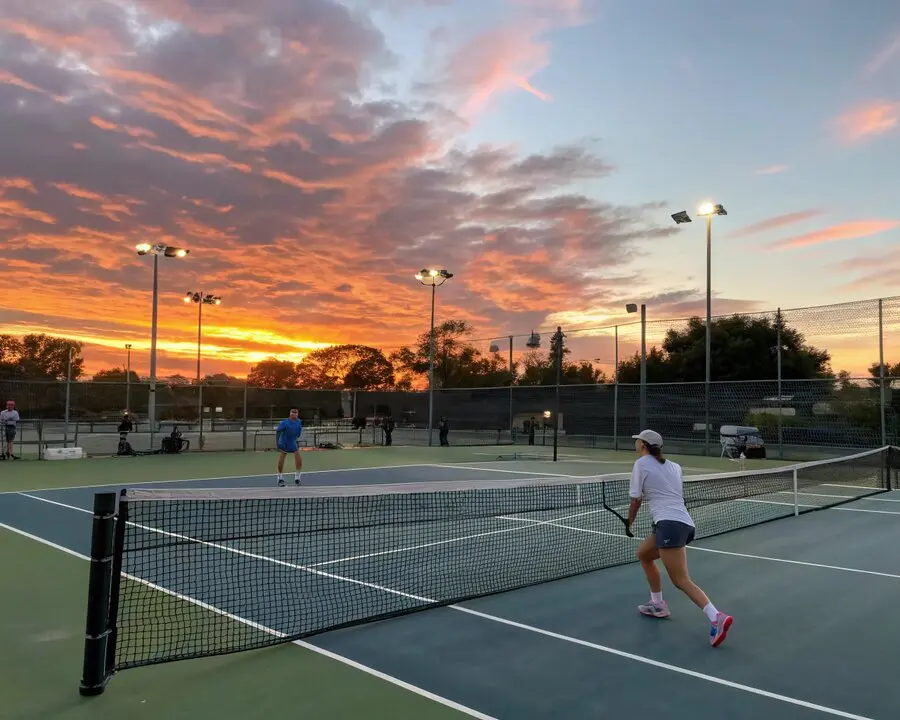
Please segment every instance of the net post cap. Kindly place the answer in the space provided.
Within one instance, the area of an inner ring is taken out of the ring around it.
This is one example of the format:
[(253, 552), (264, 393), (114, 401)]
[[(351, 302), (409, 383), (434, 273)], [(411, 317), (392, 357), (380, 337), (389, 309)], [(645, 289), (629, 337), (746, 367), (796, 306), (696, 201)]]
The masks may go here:
[(663, 446), (663, 438), (658, 432), (647, 429), (632, 437), (632, 439), (640, 439), (650, 445)]

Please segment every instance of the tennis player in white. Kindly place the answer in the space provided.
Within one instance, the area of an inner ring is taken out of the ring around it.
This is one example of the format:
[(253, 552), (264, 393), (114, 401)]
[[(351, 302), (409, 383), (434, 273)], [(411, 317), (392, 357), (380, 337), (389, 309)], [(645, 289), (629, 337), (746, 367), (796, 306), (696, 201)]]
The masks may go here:
[(642, 615), (665, 619), (671, 614), (662, 595), (661, 580), (655, 561), (660, 558), (674, 586), (683, 592), (704, 612), (710, 623), (709, 639), (711, 646), (717, 647), (724, 641), (733, 621), (732, 617), (717, 610), (703, 590), (692, 581), (688, 572), (686, 548), (694, 539), (695, 525), (685, 505), (683, 494), (683, 475), (681, 466), (664, 458), (662, 451), (663, 440), (660, 434), (650, 429), (633, 436), (638, 460), (634, 463), (630, 488), (629, 526), (633, 525), (644, 498), (648, 503), (653, 523), (651, 532), (640, 544), (637, 554), (649, 584), (651, 593), (650, 602), (638, 608)]

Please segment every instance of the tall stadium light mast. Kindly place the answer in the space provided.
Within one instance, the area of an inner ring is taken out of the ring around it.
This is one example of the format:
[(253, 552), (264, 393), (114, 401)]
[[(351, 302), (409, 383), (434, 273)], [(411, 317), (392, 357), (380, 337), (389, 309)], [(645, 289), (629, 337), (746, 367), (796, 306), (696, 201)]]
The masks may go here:
[[(710, 453), (710, 394), (711, 372), (711, 301), (712, 289), (711, 276), (712, 216), (717, 215), (726, 216), (727, 212), (723, 205), (710, 202), (705, 202), (700, 204), (697, 211), (698, 215), (706, 217), (706, 335), (705, 362), (705, 454)], [(672, 215), (672, 219), (678, 224), (692, 222), (686, 211), (682, 211)]]
[(150, 378), (150, 382), (148, 402), (148, 418), (151, 436), (150, 440), (152, 446), (156, 423), (156, 360), (158, 313), (158, 260), (160, 255), (169, 258), (184, 258), (189, 254), (190, 250), (161, 243), (152, 244), (140, 243), (135, 248), (139, 256), (153, 255), (152, 312), (151, 327)]
[(434, 269), (423, 269), (414, 276), (422, 285), (431, 286), (431, 310), (429, 356), (429, 377), (428, 442), (430, 447), (433, 443), (432, 435), (434, 411), (434, 363), (436, 339), (435, 334), (435, 300), (436, 288), (442, 285), (454, 275), (445, 269), (438, 270)]
[(198, 411), (199, 433), (199, 443), (201, 450), (203, 445), (203, 417), (202, 413), (203, 405), (203, 393), (201, 379), (201, 352), (202, 330), (202, 309), (204, 305), (220, 305), (222, 301), (222, 297), (215, 295), (189, 291), (185, 294), (184, 301), (186, 304), (195, 303), (198, 307), (197, 353), (196, 372), (196, 380), (198, 388)]
[[(647, 428), (647, 405), (646, 400), (647, 378), (646, 332), (646, 304), (640, 304), (641, 330), (640, 380), (640, 395), (639, 418), (640, 432)], [(638, 312), (638, 304), (630, 303), (626, 305), (626, 310), (629, 314)]]

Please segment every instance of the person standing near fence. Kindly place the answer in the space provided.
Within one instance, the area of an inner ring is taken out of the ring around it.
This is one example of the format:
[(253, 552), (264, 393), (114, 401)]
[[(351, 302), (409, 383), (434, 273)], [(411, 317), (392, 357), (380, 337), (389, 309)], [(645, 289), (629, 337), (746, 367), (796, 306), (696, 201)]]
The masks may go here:
[(6, 409), (0, 412), (0, 425), (3, 431), (3, 440), (5, 444), (0, 459), (19, 459), (13, 454), (14, 446), (14, 441), (17, 430), (17, 425), (20, 420), (19, 414), (15, 408), (15, 402), (9, 399), (6, 404)]
[(284, 486), (283, 467), (287, 453), (293, 454), (295, 462), (295, 485), (301, 485), (302, 460), (299, 448), (299, 439), (303, 430), (302, 422), (299, 418), (299, 408), (291, 408), (288, 418), (281, 421), (276, 429), (276, 447), (280, 453), (277, 465), (278, 474), (277, 479), (279, 486)]
[(439, 425), (439, 437), (441, 446), (449, 446), (448, 436), (449, 434), (449, 425), (447, 417), (443, 416), (440, 420)]
[(392, 446), (392, 435), (395, 425), (395, 423), (392, 416), (388, 416), (382, 419), (382, 425), (384, 437), (384, 442), (385, 446)]

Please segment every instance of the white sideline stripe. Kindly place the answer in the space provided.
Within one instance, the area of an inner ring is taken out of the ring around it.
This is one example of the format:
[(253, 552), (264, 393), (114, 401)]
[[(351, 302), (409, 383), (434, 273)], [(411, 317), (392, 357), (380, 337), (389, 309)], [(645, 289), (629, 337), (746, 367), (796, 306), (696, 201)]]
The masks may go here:
[[(769, 501), (749, 498), (738, 498), (733, 501), (740, 502), (745, 502), (761, 504), (766, 504), (795, 507), (793, 502)], [(819, 507), (815, 505), (798, 504), (798, 507)]]
[(832, 483), (820, 483), (820, 486), (825, 487), (835, 487), (852, 489), (859, 490), (861, 486), (857, 485), (848, 484)]
[(858, 715), (747, 685), (727, 680), (714, 676), (591, 642), (489, 614), (465, 607), (451, 606), (452, 609), (471, 615), (533, 633), (595, 650), (708, 682), (801, 707), (850, 720), (874, 720), (865, 716)]
[[(852, 720), (875, 720), (870, 718), (727, 680), (679, 666), (666, 663), (522, 623), (517, 622), (457, 605), (449, 605), (450, 609), (501, 624), (602, 652), (697, 679), (831, 715)], [(325, 573), (265, 556), (257, 555), (153, 528), (145, 527), (149, 531), (179, 538), (253, 558), (376, 589), (427, 603), (435, 602), (430, 599), (353, 579)], [(277, 632), (220, 610), (198, 600), (181, 595), (142, 580), (136, 579), (146, 585), (232, 619), (271, 633), (277, 636)], [(394, 677), (377, 675), (378, 676), (472, 716), (486, 720), (495, 720), (470, 709), (406, 684)], [(80, 511), (85, 509), (23, 494), (28, 497)], [(375, 674), (379, 672), (360, 665), (361, 670)], [(547, 521), (533, 521), (545, 525), (558, 525)], [(559, 524), (559, 527), (575, 530), (583, 530)], [(613, 534), (584, 530), (606, 535)], [(321, 649), (309, 646), (313, 650), (317, 652)], [(336, 656), (342, 662), (347, 659)], [(760, 559), (779, 560), (759, 557)], [(297, 643), (307, 647), (306, 643)]]
[[(522, 471), (505, 469), (481, 467), (474, 467), (470, 465), (465, 465), (454, 463), (442, 463), (435, 466), (440, 467), (455, 468), (471, 470), (482, 472), (509, 473), (516, 474), (522, 474)], [(574, 478), (583, 479), (585, 476), (575, 476), (567, 474), (542, 472), (535, 472), (534, 475), (551, 477)]]
[[(152, 480), (135, 483), (120, 482), (45, 488), (31, 488), (27, 492), (44, 492), (81, 489), (129, 487), (134, 488), (149, 485), (175, 483), (207, 482), (221, 480), (231, 480), (252, 479), (277, 476), (276, 472), (269, 473), (209, 477), (199, 478), (188, 478), (161, 480)], [(408, 468), (454, 467), (453, 464), (411, 463), (407, 464), (322, 469), (302, 471), (303, 475), (314, 475), (339, 472), (375, 471)], [(0, 491), (0, 496), (12, 494), (22, 494), (22, 491), (10, 490), (12, 491)], [(520, 471), (503, 470), (506, 472), (525, 474)], [(483, 468), (465, 468), (473, 470), (483, 470)], [(544, 473), (532, 473), (536, 475), (544, 475)], [(363, 485), (372, 485), (376, 483), (369, 483)]]
[(877, 510), (857, 508), (845, 507), (837, 507), (831, 509), (835, 510), (866, 513), (878, 514), (891, 515), (900, 515), (900, 512), (895, 511), (883, 510)]
[[(852, 500), (861, 499), (851, 495), (835, 494), (814, 493), (801, 491), (798, 491), (798, 495), (804, 495), (812, 497), (821, 497)], [(794, 495), (793, 491), (778, 491), (778, 494)]]
[[(301, 640), (294, 640), (293, 644), (331, 659), (395, 685), (401, 688), (479, 720), (498, 720), (498, 719), (431, 692), (349, 658)], [(212, 605), (186, 595), (181, 594), (123, 572), (123, 576), (158, 591), (278, 638), (283, 638), (285, 634), (255, 622), (220, 609)], [(58, 544), (15, 527), (0, 523), (0, 528), (7, 530), (85, 561), (90, 561), (89, 557)], [(72, 508), (78, 510), (82, 508)]]
[[(714, 553), (743, 558), (768, 561), (824, 569), (841, 571), (896, 579), (900, 579), (900, 574), (889, 573), (810, 562), (728, 551), (694, 545), (690, 545), (687, 550)], [(548, 521), (546, 524), (585, 533), (601, 535), (609, 535), (631, 540), (638, 543), (642, 541), (642, 538), (628, 538), (622, 535), (589, 529), (576, 527)], [(525, 519), (519, 519), (525, 522), (530, 522)]]

